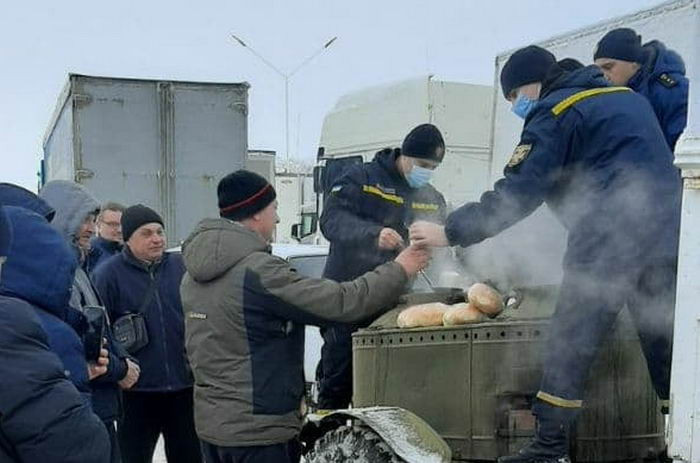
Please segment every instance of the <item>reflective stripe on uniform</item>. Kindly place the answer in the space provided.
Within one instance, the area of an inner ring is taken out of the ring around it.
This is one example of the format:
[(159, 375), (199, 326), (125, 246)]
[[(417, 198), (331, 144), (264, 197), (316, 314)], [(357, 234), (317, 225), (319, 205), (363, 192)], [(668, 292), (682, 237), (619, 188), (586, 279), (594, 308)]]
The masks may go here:
[(552, 395), (542, 391), (539, 391), (536, 397), (541, 400), (550, 404), (553, 405), (564, 408), (581, 408), (583, 404), (583, 400), (572, 400), (566, 399)]
[(364, 185), (363, 190), (364, 192), (378, 196), (388, 201), (393, 202), (400, 205), (405, 203), (402, 197), (392, 194), (387, 193), (374, 186), (370, 185)]
[(552, 113), (556, 116), (559, 116), (574, 105), (586, 99), (596, 96), (612, 93), (632, 91), (629, 87), (603, 87), (601, 88), (597, 88), (586, 90), (576, 93), (561, 101), (551, 109)]
[(439, 206), (438, 204), (418, 203), (412, 203), (412, 208), (418, 210), (435, 211), (439, 210)]

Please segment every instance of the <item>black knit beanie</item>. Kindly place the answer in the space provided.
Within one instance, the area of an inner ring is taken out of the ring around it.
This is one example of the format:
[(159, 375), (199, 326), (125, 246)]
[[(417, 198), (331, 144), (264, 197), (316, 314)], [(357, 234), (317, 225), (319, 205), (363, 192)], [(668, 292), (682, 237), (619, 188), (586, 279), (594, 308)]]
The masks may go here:
[(624, 61), (640, 63), (644, 61), (644, 52), (642, 47), (641, 38), (634, 30), (627, 28), (619, 28), (611, 31), (604, 35), (598, 43), (594, 56), (594, 60), (601, 58), (617, 59)]
[(509, 94), (514, 90), (524, 85), (537, 82), (542, 82), (545, 78), (549, 69), (556, 61), (555, 56), (550, 52), (540, 47), (532, 45), (521, 49), (512, 54), (501, 71), (500, 80), (504, 97), (508, 98)]
[(158, 223), (162, 226), (164, 226), (163, 220), (160, 215), (150, 208), (142, 204), (138, 204), (127, 208), (123, 213), (121, 220), (123, 238), (125, 242), (129, 240), (130, 236), (139, 228), (144, 225), (151, 223)]
[(445, 153), (445, 143), (440, 131), (435, 125), (425, 123), (418, 126), (411, 130), (402, 143), (401, 154), (409, 157), (425, 159), (441, 162)]
[(219, 183), (217, 189), (220, 216), (232, 220), (242, 220), (250, 217), (262, 210), (276, 199), (276, 192), (273, 186), (263, 177), (253, 172), (241, 169), (226, 176)]

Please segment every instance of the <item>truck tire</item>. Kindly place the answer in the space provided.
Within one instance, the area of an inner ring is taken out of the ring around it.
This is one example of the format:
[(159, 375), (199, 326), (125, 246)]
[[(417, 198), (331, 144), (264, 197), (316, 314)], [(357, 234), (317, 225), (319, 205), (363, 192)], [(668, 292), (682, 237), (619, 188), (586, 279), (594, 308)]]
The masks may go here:
[(332, 463), (345, 462), (368, 463), (406, 463), (403, 459), (399, 458), (377, 433), (365, 426), (342, 426), (327, 433), (316, 442), (303, 461), (307, 463)]

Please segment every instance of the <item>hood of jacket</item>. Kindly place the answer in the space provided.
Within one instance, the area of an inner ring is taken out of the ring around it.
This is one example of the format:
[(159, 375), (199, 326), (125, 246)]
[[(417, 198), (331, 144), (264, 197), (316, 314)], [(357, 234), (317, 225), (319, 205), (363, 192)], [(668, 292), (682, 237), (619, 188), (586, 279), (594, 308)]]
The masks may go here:
[(541, 93), (540, 100), (542, 100), (552, 93), (558, 90), (570, 88), (578, 88), (585, 89), (607, 87), (611, 84), (606, 80), (602, 71), (598, 66), (590, 65), (570, 72), (563, 69), (556, 73), (550, 72), (548, 76), (550, 78), (544, 82)]
[(257, 233), (246, 228), (240, 224), (222, 218), (217, 219), (205, 219), (200, 222), (192, 233), (183, 244), (182, 251), (185, 267), (192, 278), (198, 282), (206, 282), (218, 278), (246, 257), (255, 252), (271, 252), (271, 247)]
[(66, 319), (72, 284), (78, 263), (66, 242), (43, 217), (27, 209), (10, 206), (4, 208), (10, 220), (13, 234), (12, 244), (2, 271), (2, 279), (0, 283), (0, 294), (19, 298), (41, 307), (62, 319)]
[(64, 238), (69, 243), (74, 243), (76, 239), (76, 234), (89, 213), (99, 213), (100, 205), (96, 198), (86, 189), (81, 185), (74, 182), (59, 180), (54, 180), (44, 185), (39, 194), (39, 196), (49, 204), (56, 212), (51, 224)]
[(24, 188), (14, 184), (8, 183), (0, 183), (0, 204), (7, 206), (14, 206), (28, 209), (44, 217), (50, 222), (55, 215), (55, 211), (49, 204), (34, 193)]
[(647, 58), (643, 66), (651, 78), (655, 78), (664, 73), (677, 73), (685, 75), (686, 70), (684, 61), (679, 54), (674, 51), (669, 49), (661, 42), (656, 40), (648, 43), (643, 47), (646, 52)]

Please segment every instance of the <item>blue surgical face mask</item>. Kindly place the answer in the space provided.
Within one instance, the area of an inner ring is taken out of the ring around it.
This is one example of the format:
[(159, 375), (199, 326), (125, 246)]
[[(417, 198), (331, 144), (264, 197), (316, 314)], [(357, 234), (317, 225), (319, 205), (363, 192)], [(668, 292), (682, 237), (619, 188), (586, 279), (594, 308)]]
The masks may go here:
[(408, 183), (410, 187), (415, 189), (420, 188), (428, 184), (430, 181), (434, 172), (433, 170), (418, 166), (414, 165), (411, 170), (406, 177)]
[(512, 112), (524, 120), (537, 103), (537, 100), (531, 99), (525, 95), (521, 93), (519, 93), (516, 99), (511, 108)]

